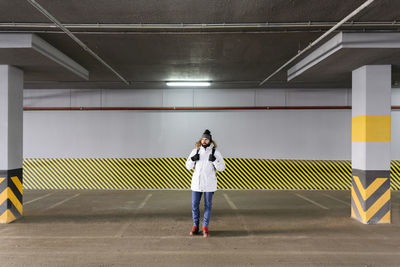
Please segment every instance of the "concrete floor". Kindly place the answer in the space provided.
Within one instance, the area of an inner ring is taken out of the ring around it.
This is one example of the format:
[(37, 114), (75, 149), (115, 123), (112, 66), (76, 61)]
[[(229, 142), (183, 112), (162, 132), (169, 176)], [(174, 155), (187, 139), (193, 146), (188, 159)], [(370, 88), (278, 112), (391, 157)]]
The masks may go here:
[(350, 192), (320, 191), (218, 191), (214, 196), (214, 204), (210, 227), (211, 238), (206, 239), (201, 236), (188, 236), (191, 226), (191, 191), (38, 191), (24, 190), (24, 218), (7, 225), (0, 225), (0, 266), (206, 266), (251, 266), (255, 265), (272, 266), (400, 266), (400, 192), (392, 192), (392, 225), (364, 225), (350, 218)]

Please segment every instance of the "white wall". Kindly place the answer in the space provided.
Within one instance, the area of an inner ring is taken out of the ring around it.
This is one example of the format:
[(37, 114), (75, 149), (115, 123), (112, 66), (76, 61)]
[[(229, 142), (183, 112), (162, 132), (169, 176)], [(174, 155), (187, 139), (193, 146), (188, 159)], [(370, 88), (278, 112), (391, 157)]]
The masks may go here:
[[(400, 160), (400, 110), (396, 110), (398, 111), (392, 111), (391, 116), (392, 119), (391, 124), (391, 149), (392, 159)], [(392, 91), (392, 106), (400, 106), (400, 88), (393, 88)]]
[[(224, 157), (302, 159), (351, 159), (351, 110), (242, 110), (238, 111), (24, 111), (24, 158), (42, 157), (186, 157), (204, 130), (209, 127)], [(351, 89), (323, 89), (319, 90), (301, 89), (249, 89), (245, 90), (233, 89), (222, 89), (218, 90), (202, 89), (190, 90), (180, 89), (154, 90), (24, 90), (24, 107), (136, 107), (231, 106), (298, 106), (313, 105), (324, 106), (335, 105), (340, 106), (351, 105)], [(400, 137), (400, 111), (393, 111), (392, 116), (392, 159), (400, 159)], [(398, 89), (393, 89), (393, 105), (400, 105), (400, 94)]]

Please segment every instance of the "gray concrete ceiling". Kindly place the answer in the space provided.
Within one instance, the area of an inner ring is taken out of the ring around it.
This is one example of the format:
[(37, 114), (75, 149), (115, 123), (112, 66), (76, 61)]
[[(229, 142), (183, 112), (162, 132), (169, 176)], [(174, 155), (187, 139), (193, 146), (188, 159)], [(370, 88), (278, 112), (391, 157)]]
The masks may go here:
[[(345, 1), (317, 0), (304, 1), (300, 0), (283, 1), (279, 0), (230, 1), (226, 0), (213, 1), (175, 0), (156, 1), (152, 0), (133, 1), (129, 0), (112, 1), (102, 0), (36, 0), (40, 4), (62, 23), (70, 25), (69, 29), (89, 47), (132, 84), (128, 86), (57, 28), (51, 27), (51, 22), (25, 0), (8, 1), (0, 0), (0, 9), (8, 12), (0, 12), (0, 32), (24, 32), (35, 33), (81, 65), (89, 71), (89, 81), (65, 72), (57, 72), (28, 54), (8, 54), (4, 51), (0, 53), (0, 64), (10, 63), (10, 56), (15, 57), (15, 63), (22, 57), (32, 63), (27, 66), (19, 66), (25, 70), (25, 88), (163, 88), (166, 80), (191, 79), (203, 79), (213, 81), (214, 88), (256, 88), (258, 83), (331, 27), (364, 2), (364, 0)], [(377, 0), (353, 19), (354, 23), (340, 29), (352, 32), (397, 32), (400, 26), (395, 20), (399, 20), (400, 1), (390, 0)], [(298, 80), (287, 82), (286, 69), (272, 78), (262, 87), (350, 87), (352, 75), (340, 73), (335, 79), (334, 68), (328, 70), (329, 81), (315, 75), (315, 79)], [(393, 62), (394, 77), (398, 77), (398, 59)], [(146, 28), (131, 25), (131, 24), (163, 24)], [(93, 28), (97, 23), (101, 25), (113, 23), (113, 27)], [(199, 24), (218, 24), (217, 27), (207, 27), (199, 28)], [(346, 64), (346, 56), (339, 58)], [(193, 27), (183, 27), (190, 24), (198, 24)], [(183, 22), (182, 29), (176, 26)], [(267, 22), (274, 26), (265, 26)], [(317, 21), (325, 23), (316, 25)]]

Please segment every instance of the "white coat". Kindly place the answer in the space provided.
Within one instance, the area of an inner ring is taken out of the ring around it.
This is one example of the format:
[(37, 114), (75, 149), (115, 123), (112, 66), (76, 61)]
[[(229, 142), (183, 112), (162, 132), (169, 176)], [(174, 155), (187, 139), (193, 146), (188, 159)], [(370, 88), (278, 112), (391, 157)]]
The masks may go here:
[(191, 190), (199, 192), (213, 192), (217, 190), (217, 180), (216, 171), (223, 171), (225, 168), (225, 163), (223, 158), (221, 154), (217, 149), (214, 154), (217, 159), (213, 162), (209, 161), (209, 157), (212, 153), (212, 145), (206, 148), (200, 147), (199, 153), (200, 159), (196, 163), (190, 159), (197, 153), (197, 149), (192, 150), (186, 162), (186, 168), (189, 170), (195, 168), (192, 178), (191, 185)]

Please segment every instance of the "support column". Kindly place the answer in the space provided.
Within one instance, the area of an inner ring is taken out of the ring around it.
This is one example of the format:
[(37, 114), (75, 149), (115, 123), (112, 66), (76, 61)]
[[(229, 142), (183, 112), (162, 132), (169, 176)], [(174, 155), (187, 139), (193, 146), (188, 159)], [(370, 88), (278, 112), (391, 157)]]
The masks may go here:
[(22, 216), (23, 210), (22, 170), (23, 148), (23, 72), (17, 68), (7, 65), (0, 65), (0, 223), (8, 223), (13, 221)]
[(368, 65), (358, 68), (352, 72), (352, 178), (351, 201), (351, 217), (365, 224), (370, 224), (391, 223), (390, 181), (390, 167), (391, 153), (390, 149), (391, 135), (391, 65)]

